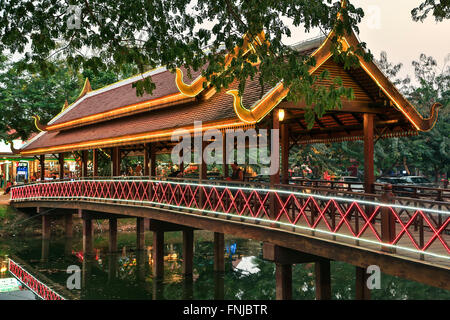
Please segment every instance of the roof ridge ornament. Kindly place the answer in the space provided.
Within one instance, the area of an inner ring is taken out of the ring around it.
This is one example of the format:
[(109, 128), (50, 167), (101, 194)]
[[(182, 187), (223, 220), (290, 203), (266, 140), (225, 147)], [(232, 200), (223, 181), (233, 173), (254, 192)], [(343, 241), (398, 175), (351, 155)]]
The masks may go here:
[[(180, 92), (190, 97), (194, 97), (201, 93), (209, 84), (205, 76), (199, 75), (190, 85), (186, 84), (183, 80), (183, 71), (179, 68), (175, 68), (176, 75), (175, 82)], [(243, 56), (251, 51), (255, 51), (255, 45), (262, 45), (263, 41), (267, 43), (264, 31), (260, 31), (252, 40), (247, 32), (243, 38), (243, 43), (242, 47), (236, 46), (235, 47), (232, 52), (226, 54), (225, 58), (224, 69), (226, 70), (231, 63), (234, 57), (238, 55), (239, 51), (243, 48), (244, 51)]]
[(47, 131), (46, 128), (47, 126), (41, 124), (40, 121), (40, 117), (37, 115), (33, 115), (32, 117), (34, 118), (35, 122), (35, 126), (38, 130), (42, 132), (43, 131)]
[[(398, 110), (404, 115), (417, 130), (422, 131), (428, 131), (432, 129), (437, 121), (438, 111), (442, 104), (436, 103), (430, 108), (430, 117), (424, 118), (416, 109), (397, 89), (372, 61), (367, 62), (361, 57), (357, 55), (360, 66), (372, 79), (393, 103)], [(268, 91), (264, 97), (254, 103), (251, 109), (245, 108), (242, 104), (242, 100), (236, 91), (230, 90), (227, 93), (234, 96), (234, 109), (237, 116), (243, 121), (249, 123), (258, 122), (267, 114), (283, 99), (289, 94), (289, 88), (284, 88), (283, 82), (279, 82), (275, 87)], [(316, 65), (309, 70), (310, 74), (314, 72), (332, 56), (331, 49), (331, 40), (335, 34), (334, 28), (329, 34), (321, 45), (310, 55), (316, 58)], [(347, 50), (352, 47), (357, 47), (360, 42), (352, 30), (350, 33), (339, 37), (338, 40), (341, 44), (343, 50)], [(341, 0), (342, 9), (347, 6), (347, 0)], [(343, 19), (339, 11), (337, 19)]]
[(83, 88), (79, 96), (76, 100), (78, 100), (84, 96), (88, 93), (92, 91), (93, 91), (88, 77), (86, 77)]

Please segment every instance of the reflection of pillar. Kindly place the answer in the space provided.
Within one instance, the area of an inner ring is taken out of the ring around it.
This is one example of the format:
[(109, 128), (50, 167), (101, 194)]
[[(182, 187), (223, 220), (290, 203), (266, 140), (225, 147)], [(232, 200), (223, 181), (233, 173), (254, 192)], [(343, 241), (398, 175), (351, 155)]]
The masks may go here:
[[(42, 215), (42, 239), (44, 239), (49, 240), (51, 235), (50, 218), (50, 216), (46, 215)], [(42, 210), (44, 209), (40, 208), (38, 209)]]
[(164, 298), (164, 287), (163, 280), (161, 279), (154, 279), (152, 285), (153, 283), (153, 300), (163, 300)]
[(114, 253), (109, 253), (108, 258), (108, 281), (112, 281), (113, 280), (117, 277), (117, 273), (118, 257), (117, 253), (113, 252)]
[(224, 260), (224, 253), (225, 249), (224, 234), (215, 232), (214, 235), (214, 271), (219, 272), (223, 272), (225, 271)]
[(183, 274), (186, 276), (192, 275), (193, 269), (193, 259), (194, 237), (194, 232), (191, 228), (187, 230), (183, 230)]
[(331, 283), (330, 264), (330, 260), (320, 260), (315, 262), (315, 282), (316, 300), (331, 300)]
[(88, 256), (93, 254), (93, 223), (92, 219), (86, 218), (82, 218), (83, 224), (83, 251), (84, 257)]
[(275, 273), (276, 281), (276, 300), (288, 300), (292, 299), (292, 264), (286, 264), (276, 263), (276, 269)]
[(110, 218), (109, 221), (109, 252), (112, 253), (117, 252), (117, 218)]
[(156, 278), (163, 278), (164, 274), (164, 231), (153, 231), (153, 277)]
[(355, 266), (356, 271), (355, 284), (355, 299), (358, 300), (369, 300), (370, 298), (370, 291), (367, 286), (366, 282), (367, 282), (368, 275), (366, 271), (366, 268), (356, 267)]
[(215, 290), (214, 297), (215, 300), (224, 300), (224, 272), (215, 272), (214, 275), (214, 286)]
[(65, 241), (65, 255), (67, 256), (71, 256), (72, 254), (72, 250), (73, 238), (67, 238), (66, 236)]
[(73, 236), (73, 219), (72, 214), (67, 214), (64, 216), (65, 228), (65, 237), (68, 238), (72, 238)]
[(136, 252), (136, 271), (137, 281), (141, 281), (141, 282), (145, 281), (146, 270), (147, 258), (146, 252), (145, 250), (141, 250)]
[(193, 279), (192, 275), (186, 275), (183, 280), (183, 299), (186, 300), (192, 300), (194, 299), (193, 288)]
[(87, 257), (85, 256), (82, 262), (82, 268), (81, 273), (82, 271), (81, 278), (81, 295), (83, 299), (89, 299), (89, 281), (91, 277), (92, 269), (92, 257)]
[(136, 226), (137, 242), (136, 244), (137, 250), (143, 250), (145, 246), (145, 222), (144, 218), (143, 218), (140, 217), (136, 218)]
[(44, 239), (43, 237), (42, 241), (41, 254), (41, 262), (45, 263), (48, 262), (49, 254), (49, 250), (50, 240), (48, 239)]

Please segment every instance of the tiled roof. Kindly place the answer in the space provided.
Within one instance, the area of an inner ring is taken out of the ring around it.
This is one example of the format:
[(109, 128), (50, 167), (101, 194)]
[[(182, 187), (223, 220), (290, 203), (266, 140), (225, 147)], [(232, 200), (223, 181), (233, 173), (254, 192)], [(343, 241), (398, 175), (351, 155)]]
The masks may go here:
[[(95, 124), (62, 131), (47, 132), (37, 139), (28, 144), (23, 150), (28, 150), (69, 144), (87, 141), (118, 137), (128, 135), (189, 126), (193, 125), (195, 121), (210, 122), (214, 122), (231, 119), (238, 120), (233, 108), (233, 97), (225, 93), (225, 90), (212, 96), (209, 100), (187, 103), (151, 111), (126, 117), (119, 118)], [(251, 105), (261, 97), (261, 88), (257, 79), (247, 82), (246, 88), (244, 92), (244, 100), (246, 105)], [(237, 83), (235, 83), (228, 89), (237, 88)]]

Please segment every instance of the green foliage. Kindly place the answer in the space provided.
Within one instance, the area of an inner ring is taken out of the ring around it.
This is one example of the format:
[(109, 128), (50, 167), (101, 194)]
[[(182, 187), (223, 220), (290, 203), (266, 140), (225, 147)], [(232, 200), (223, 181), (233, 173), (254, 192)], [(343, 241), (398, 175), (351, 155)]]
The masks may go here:
[[(283, 36), (291, 36), (291, 31), (286, 22), (291, 22), (295, 26), (303, 25), (306, 32), (318, 27), (327, 32), (335, 27), (336, 35), (333, 39), (333, 51), (347, 68), (357, 62), (355, 54), (370, 60), (371, 55), (363, 52), (364, 44), (344, 54), (336, 38), (352, 29), (358, 31), (357, 26), (364, 14), (360, 8), (356, 8), (348, 0), (342, 9), (339, 1), (305, 0), (274, 1), (270, 0), (199, 0), (193, 3), (189, 0), (161, 0), (157, 1), (99, 0), (82, 1), (62, 0), (24, 0), (20, 1), (1, 1), (0, 6), (0, 53), (8, 51), (14, 54), (22, 54), (18, 70), (27, 70), (32, 74), (39, 72), (45, 75), (54, 73), (58, 69), (51, 57), (65, 58), (70, 68), (76, 71), (88, 69), (95, 73), (111, 68), (118, 74), (127, 71), (137, 73), (163, 65), (172, 70), (176, 67), (184, 66), (191, 70), (198, 70), (206, 65), (203, 73), (217, 89), (229, 86), (236, 78), (239, 83), (239, 92), (243, 92), (247, 79), (258, 76), (261, 84), (273, 84), (283, 81), (286, 86), (292, 89), (289, 99), (295, 100), (305, 97), (312, 107), (308, 112), (307, 117), (311, 124), (315, 113), (319, 117), (327, 110), (340, 107), (340, 98), (352, 96), (351, 90), (345, 89), (338, 82), (330, 88), (312, 86), (314, 79), (308, 72), (309, 67), (315, 64), (314, 59), (303, 57), (281, 41)], [(255, 46), (255, 52), (245, 53), (241, 49), (225, 71), (224, 54), (242, 45), (245, 34), (252, 40), (263, 30), (270, 45)], [(135, 83), (137, 93), (150, 92), (156, 87), (150, 78)], [(260, 60), (259, 67), (251, 64)], [(339, 11), (343, 19), (336, 19)]]
[(411, 11), (412, 16), (414, 21), (419, 21), (423, 22), (427, 18), (430, 13), (434, 16), (435, 20), (439, 22), (450, 18), (450, 0), (426, 0)]

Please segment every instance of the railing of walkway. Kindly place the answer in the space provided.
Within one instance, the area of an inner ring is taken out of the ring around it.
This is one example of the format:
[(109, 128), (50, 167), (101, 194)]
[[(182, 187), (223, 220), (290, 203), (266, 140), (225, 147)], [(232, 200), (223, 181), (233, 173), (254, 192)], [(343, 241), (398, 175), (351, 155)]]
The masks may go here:
[(9, 258), (8, 266), (9, 272), (29, 289), (33, 292), (40, 298), (44, 300), (65, 300), (65, 298), (40, 281), (30, 273), (23, 267), (17, 262)]
[(174, 211), (207, 215), (284, 229), (319, 238), (351, 244), (443, 264), (450, 265), (450, 250), (448, 244), (450, 233), (450, 202), (394, 197), (388, 186), (382, 195), (314, 188), (307, 186), (285, 185), (270, 186), (266, 184), (252, 183), (237, 183), (221, 181), (177, 179), (163, 180), (159, 179), (126, 177), (122, 178), (103, 178), (97, 177), (72, 180), (48, 181), (13, 187), (11, 193), (11, 201), (48, 200), (72, 200), (97, 201), (156, 207)]

